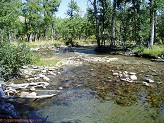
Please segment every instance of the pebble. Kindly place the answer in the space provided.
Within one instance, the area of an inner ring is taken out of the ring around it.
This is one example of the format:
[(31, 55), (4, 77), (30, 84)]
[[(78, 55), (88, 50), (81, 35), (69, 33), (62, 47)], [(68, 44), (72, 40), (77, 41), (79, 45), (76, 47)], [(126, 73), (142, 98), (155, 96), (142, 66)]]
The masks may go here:
[(146, 82), (143, 82), (143, 85), (150, 87), (152, 87), (152, 85)]
[(63, 87), (59, 87), (59, 90), (63, 90)]
[(30, 89), (31, 91), (35, 91), (35, 87), (31, 87)]
[(44, 81), (50, 81), (50, 79), (44, 75), (43, 74), (39, 74), (39, 76), (41, 79), (42, 77)]
[(113, 76), (118, 76), (120, 74), (116, 73), (113, 73)]
[(151, 79), (146, 80), (150, 83), (153, 83), (155, 81)]
[(134, 72), (129, 72), (129, 75), (136, 75), (136, 73)]
[(44, 73), (48, 72), (45, 70), (40, 71), (43, 73)]
[(130, 78), (131, 80), (136, 81), (137, 80), (137, 76), (135, 75), (131, 75)]

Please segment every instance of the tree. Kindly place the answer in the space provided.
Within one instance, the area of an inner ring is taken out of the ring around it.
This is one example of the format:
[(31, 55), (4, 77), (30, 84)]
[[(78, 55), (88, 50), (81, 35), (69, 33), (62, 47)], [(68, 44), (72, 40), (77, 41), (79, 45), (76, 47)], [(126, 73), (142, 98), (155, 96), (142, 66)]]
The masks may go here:
[(155, 35), (154, 36), (155, 32), (155, 0), (150, 0), (150, 36), (148, 44), (148, 48), (151, 48), (152, 47), (154, 43), (154, 39)]
[(24, 2), (23, 11), (23, 15), (25, 18), (25, 24), (24, 28), (26, 29), (24, 29), (27, 36), (29, 42), (32, 42), (33, 39), (35, 41), (37, 38), (39, 28), (42, 22), (42, 5), (41, 0), (38, 0), (36, 1), (31, 0), (29, 1), (25, 3)]
[(111, 42), (110, 46), (113, 47), (115, 44), (115, 24), (116, 10), (117, 0), (114, 0), (113, 3), (113, 7), (112, 18), (111, 25), (112, 31), (111, 38)]
[(60, 7), (61, 0), (43, 0), (44, 14), (45, 25), (46, 24), (50, 24), (51, 26), (51, 39), (53, 42), (55, 35), (55, 24), (54, 26), (55, 18), (55, 14), (58, 10), (59, 5)]
[(95, 24), (95, 35), (97, 43), (98, 48), (100, 48), (100, 42), (99, 29), (99, 21), (98, 8), (98, 3), (97, 5), (98, 1), (99, 0), (92, 0), (94, 1), (90, 0), (89, 1), (91, 4), (93, 8), (93, 12)]
[(16, 34), (15, 33), (17, 27), (16, 26), (17, 21), (18, 23), (18, 19), (21, 3), (19, 0), (4, 0), (0, 2), (0, 33), (1, 41), (2, 41), (6, 40), (11, 41), (12, 38), (15, 37)]
[(75, 21), (79, 16), (79, 7), (75, 1), (73, 0), (71, 0), (69, 4), (68, 5), (67, 15), (69, 16), (69, 21), (71, 22), (68, 22), (69, 32), (70, 33), (69, 38), (68, 44), (74, 45), (72, 41), (72, 40), (75, 36)]
[(79, 6), (76, 4), (78, 3), (73, 0), (71, 0), (71, 1), (68, 5), (67, 15), (72, 19), (74, 17), (78, 16), (79, 12)]

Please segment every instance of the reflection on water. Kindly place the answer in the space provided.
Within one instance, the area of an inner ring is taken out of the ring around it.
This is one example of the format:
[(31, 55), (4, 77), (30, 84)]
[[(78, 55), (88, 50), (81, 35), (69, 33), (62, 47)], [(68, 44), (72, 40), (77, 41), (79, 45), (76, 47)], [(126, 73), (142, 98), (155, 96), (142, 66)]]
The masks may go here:
[[(116, 57), (120, 60), (116, 62), (106, 63), (90, 63), (86, 62), (79, 66), (66, 66), (61, 70), (61, 74), (52, 78), (54, 82), (60, 84), (57, 86), (63, 86), (67, 87), (57, 96), (47, 100), (38, 101), (34, 102), (34, 107), (37, 106), (36, 108), (32, 108), (30, 111), (26, 111), (27, 117), (32, 118), (41, 118), (47, 123), (140, 123), (162, 123), (164, 120), (164, 103), (163, 76), (164, 72), (163, 63), (155, 63), (145, 59), (139, 58), (122, 56), (116, 55), (114, 56), (110, 55), (106, 55), (94, 54), (93, 50), (77, 49), (72, 52), (66, 52), (60, 53), (48, 52), (45, 54), (54, 55), (62, 59), (67, 58), (74, 56), (78, 56), (81, 54), (85, 55), (85, 57)], [(137, 73), (138, 79), (136, 83), (128, 83), (120, 81), (119, 79), (111, 74), (111, 69), (117, 72), (122, 71), (129, 71)], [(146, 76), (154, 80), (153, 87), (147, 87), (142, 84)]]

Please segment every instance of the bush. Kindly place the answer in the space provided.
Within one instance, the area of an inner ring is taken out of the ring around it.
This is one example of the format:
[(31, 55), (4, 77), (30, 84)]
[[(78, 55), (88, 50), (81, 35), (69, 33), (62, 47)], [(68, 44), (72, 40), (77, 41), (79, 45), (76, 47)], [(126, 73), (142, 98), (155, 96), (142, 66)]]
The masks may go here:
[(138, 46), (140, 47), (135, 47), (133, 50), (134, 52), (138, 54), (142, 54), (145, 48), (143, 47), (145, 46)]
[(32, 60), (32, 53), (30, 52), (30, 48), (25, 44), (20, 44), (17, 46), (11, 44), (6, 42), (0, 42), (0, 72), (1, 76), (6, 77), (9, 75), (17, 75), (20, 68), (24, 65), (30, 64)]

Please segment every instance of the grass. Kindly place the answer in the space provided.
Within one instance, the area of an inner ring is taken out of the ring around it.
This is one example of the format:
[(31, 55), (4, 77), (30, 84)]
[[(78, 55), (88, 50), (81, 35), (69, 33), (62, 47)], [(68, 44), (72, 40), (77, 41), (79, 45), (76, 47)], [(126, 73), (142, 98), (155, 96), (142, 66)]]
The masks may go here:
[(52, 58), (41, 58), (37, 63), (36, 61), (35, 65), (42, 66), (56, 66), (56, 65), (60, 60), (59, 59), (55, 57), (50, 57)]
[(28, 45), (33, 48), (37, 47), (50, 46), (58, 46), (64, 44), (64, 41), (54, 40), (56, 41), (39, 41), (33, 42), (29, 42)]
[(164, 56), (164, 45), (155, 45), (150, 49), (146, 48), (142, 46), (140, 47), (134, 48), (134, 52), (140, 55), (144, 55), (152, 57), (157, 57), (155, 58), (159, 57)]
[(144, 48), (143, 53), (144, 54), (154, 57), (158, 57), (159, 56), (164, 55), (164, 45), (155, 45), (150, 49)]
[(32, 63), (33, 65), (42, 66), (51, 66), (49, 67), (53, 66), (57, 66), (55, 65), (61, 60), (56, 56), (48, 54), (48, 57), (47, 55), (43, 55), (37, 52), (33, 52), (33, 58)]

